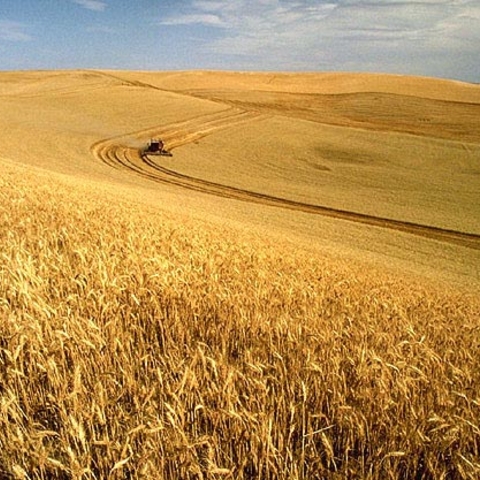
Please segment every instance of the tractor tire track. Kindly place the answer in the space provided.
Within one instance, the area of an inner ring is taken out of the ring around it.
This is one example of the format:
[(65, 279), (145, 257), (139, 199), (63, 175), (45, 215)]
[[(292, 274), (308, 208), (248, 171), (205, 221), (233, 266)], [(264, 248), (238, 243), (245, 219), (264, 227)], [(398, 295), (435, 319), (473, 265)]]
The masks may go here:
[(261, 205), (278, 207), (311, 214), (397, 231), (473, 249), (480, 250), (480, 235), (387, 218), (324, 206), (306, 203), (217, 183), (183, 174), (161, 166), (158, 162), (158, 156), (145, 155), (138, 149), (122, 145), (122, 141), (128, 138), (145, 139), (151, 136), (161, 136), (169, 150), (195, 141), (220, 130), (229, 128), (240, 123), (266, 118), (265, 114), (232, 108), (213, 114), (200, 116), (186, 121), (111, 138), (98, 142), (92, 146), (92, 153), (100, 160), (111, 167), (128, 170), (153, 181), (226, 198), (255, 203)]
[(280, 207), (307, 213), (318, 214), (332, 218), (354, 222), (376, 227), (385, 228), (424, 237), (431, 239), (455, 244), (475, 249), (480, 250), (480, 235), (446, 229), (386, 218), (323, 206), (311, 204), (237, 188), (191, 177), (157, 165), (150, 157), (144, 155), (143, 159), (146, 165), (150, 166), (159, 173), (156, 180), (181, 186), (186, 188), (232, 199), (248, 201), (264, 205)]
[(231, 127), (240, 123), (266, 116), (255, 112), (250, 112), (234, 107), (229, 108), (210, 114), (199, 115), (184, 121), (177, 122), (163, 126), (157, 126), (111, 137), (97, 142), (91, 146), (91, 151), (94, 156), (110, 166), (117, 166), (114, 160), (112, 164), (112, 154), (107, 151), (122, 146), (126, 149), (128, 144), (137, 143), (139, 145), (144, 145), (147, 139), (154, 136), (161, 136), (165, 143), (168, 149), (175, 148), (184, 144), (193, 142), (205, 136), (220, 130)]

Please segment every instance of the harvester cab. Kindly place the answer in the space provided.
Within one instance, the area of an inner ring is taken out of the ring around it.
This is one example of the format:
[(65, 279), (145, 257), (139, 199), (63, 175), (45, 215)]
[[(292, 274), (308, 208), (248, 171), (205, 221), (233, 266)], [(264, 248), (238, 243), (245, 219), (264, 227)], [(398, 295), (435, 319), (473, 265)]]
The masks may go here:
[(151, 153), (158, 153), (162, 151), (164, 146), (163, 142), (159, 139), (151, 139), (147, 146), (146, 151), (146, 152)]
[(144, 154), (155, 155), (160, 155), (171, 156), (172, 154), (168, 151), (165, 148), (164, 142), (160, 139), (151, 139), (144, 150)]

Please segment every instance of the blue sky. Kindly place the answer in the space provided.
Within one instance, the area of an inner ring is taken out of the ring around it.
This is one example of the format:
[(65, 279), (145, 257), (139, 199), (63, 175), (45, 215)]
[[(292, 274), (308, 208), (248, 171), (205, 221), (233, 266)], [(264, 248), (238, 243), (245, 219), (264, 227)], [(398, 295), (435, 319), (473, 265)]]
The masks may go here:
[(303, 71), (345, 71), (382, 72), (442, 77), (480, 83), (480, 0), (156, 0), (0, 0), (0, 70), (86, 68), (139, 69), (154, 70), (201, 69)]

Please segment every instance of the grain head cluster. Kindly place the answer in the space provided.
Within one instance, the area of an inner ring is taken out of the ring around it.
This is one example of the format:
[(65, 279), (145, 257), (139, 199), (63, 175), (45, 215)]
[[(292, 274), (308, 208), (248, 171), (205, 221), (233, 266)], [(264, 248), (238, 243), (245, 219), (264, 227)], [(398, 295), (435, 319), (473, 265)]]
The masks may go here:
[(0, 182), (0, 459), (0, 477), (11, 479), (428, 479), (480, 479), (480, 305), (476, 297), (368, 268), (280, 241), (217, 226), (127, 202), (97, 188), (7, 165), (2, 167)]

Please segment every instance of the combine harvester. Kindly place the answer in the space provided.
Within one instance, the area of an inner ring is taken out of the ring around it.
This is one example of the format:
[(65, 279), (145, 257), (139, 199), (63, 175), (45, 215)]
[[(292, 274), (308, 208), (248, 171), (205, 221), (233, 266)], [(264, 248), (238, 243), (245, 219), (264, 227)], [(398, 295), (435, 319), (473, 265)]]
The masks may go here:
[(165, 147), (164, 142), (160, 139), (151, 139), (147, 145), (143, 150), (143, 155), (153, 155), (172, 156), (172, 153), (165, 149)]

